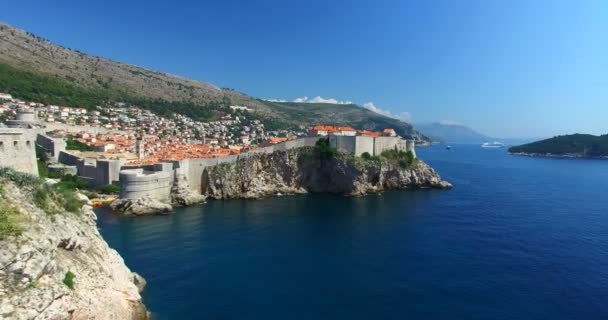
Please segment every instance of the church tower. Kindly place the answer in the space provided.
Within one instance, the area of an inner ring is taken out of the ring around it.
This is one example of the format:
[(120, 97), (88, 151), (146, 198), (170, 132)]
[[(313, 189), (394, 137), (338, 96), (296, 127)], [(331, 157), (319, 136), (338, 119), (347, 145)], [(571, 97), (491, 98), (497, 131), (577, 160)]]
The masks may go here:
[(143, 160), (145, 157), (145, 150), (144, 137), (144, 133), (142, 132), (139, 133), (141, 134), (137, 137), (136, 146), (136, 153), (139, 160)]

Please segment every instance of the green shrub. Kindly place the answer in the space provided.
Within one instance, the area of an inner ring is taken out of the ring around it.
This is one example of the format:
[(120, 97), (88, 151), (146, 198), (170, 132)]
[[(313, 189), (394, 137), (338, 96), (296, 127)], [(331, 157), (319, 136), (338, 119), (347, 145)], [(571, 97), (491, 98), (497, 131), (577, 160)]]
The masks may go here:
[(35, 147), (36, 155), (37, 159), (43, 162), (47, 162), (49, 160), (48, 155), (45, 150), (40, 145), (36, 144)]
[(372, 156), (369, 152), (365, 152), (361, 155), (361, 159), (362, 158), (367, 161), (378, 161), (381, 159), (377, 156)]
[(56, 179), (60, 179), (62, 176), (62, 174), (58, 172), (48, 172), (47, 177), (47, 178)]
[(89, 189), (91, 188), (91, 184), (87, 181), (82, 179), (77, 176), (69, 174), (61, 176), (61, 182), (56, 185), (60, 186), (60, 187), (74, 190), (79, 189)]
[(45, 186), (41, 185), (34, 190), (33, 197), (34, 204), (39, 208), (46, 212), (50, 214), (49, 192), (49, 188)]
[(0, 200), (0, 241), (8, 237), (21, 235), (24, 230), (19, 224), (18, 222), (20, 214), (19, 210), (2, 197)]
[(49, 174), (48, 169), (45, 162), (41, 160), (38, 160), (37, 163), (38, 169), (38, 173), (41, 178), (45, 178), (48, 177)]
[(334, 158), (337, 153), (336, 149), (331, 147), (329, 143), (328, 139), (327, 139), (322, 138), (317, 141), (315, 145), (321, 159), (330, 159)]
[(68, 188), (62, 187), (58, 184), (58, 186), (54, 188), (53, 197), (56, 202), (64, 209), (69, 212), (75, 213), (80, 211), (82, 204), (78, 198), (73, 190)]
[(35, 281), (31, 281), (26, 285), (26, 289), (33, 289), (37, 287), (37, 282)]
[(394, 149), (392, 150), (386, 150), (381, 153), (381, 157), (382, 157), (392, 162), (398, 164), (402, 168), (408, 168), (415, 164), (415, 157), (411, 151), (403, 151)]
[(63, 281), (63, 282), (66, 286), (72, 290), (74, 289), (74, 278), (76, 277), (75, 274), (70, 271), (68, 271), (65, 275)]
[(9, 180), (21, 187), (28, 186), (34, 186), (39, 184), (43, 181), (41, 179), (35, 176), (29, 174), (18, 172), (11, 168), (5, 167), (0, 167), (0, 176)]
[(66, 150), (70, 150), (87, 151), (92, 151), (95, 149), (94, 148), (86, 144), (79, 141), (68, 138), (66, 141)]
[(98, 193), (94, 191), (86, 190), (81, 190), (80, 192), (86, 196), (90, 199), (93, 199), (99, 197)]
[(76, 195), (73, 189), (68, 185), (63, 185), (61, 182), (52, 186), (40, 185), (34, 190), (33, 199), (36, 206), (50, 215), (54, 215), (63, 211), (63, 210), (74, 213), (79, 212), (82, 206), (81, 202)]
[(120, 191), (120, 187), (116, 185), (112, 184), (108, 184), (99, 187), (99, 191), (104, 194), (116, 194)]

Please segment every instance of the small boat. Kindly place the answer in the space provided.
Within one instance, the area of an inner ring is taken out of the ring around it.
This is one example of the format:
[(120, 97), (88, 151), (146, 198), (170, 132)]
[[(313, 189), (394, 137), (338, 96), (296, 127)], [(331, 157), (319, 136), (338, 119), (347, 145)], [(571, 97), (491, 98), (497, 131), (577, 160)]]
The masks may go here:
[(451, 146), (450, 145), (446, 145), (446, 148), (447, 150), (451, 150)]
[(503, 148), (504, 146), (504, 144), (500, 142), (496, 141), (492, 142), (484, 142), (481, 146), (481, 147), (486, 148)]

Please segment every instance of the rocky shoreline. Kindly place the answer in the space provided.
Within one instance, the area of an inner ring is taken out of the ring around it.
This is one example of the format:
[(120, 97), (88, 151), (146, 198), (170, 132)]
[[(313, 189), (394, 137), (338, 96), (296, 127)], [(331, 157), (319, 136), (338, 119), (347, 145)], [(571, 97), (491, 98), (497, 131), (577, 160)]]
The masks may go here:
[(11, 210), (20, 231), (0, 238), (0, 319), (126, 319), (139, 320), (148, 319), (148, 313), (144, 305), (140, 293), (146, 282), (140, 276), (130, 271), (119, 254), (108, 246), (101, 236), (96, 226), (96, 217), (91, 206), (85, 203), (78, 212), (61, 212), (49, 214), (34, 204), (33, 188), (18, 186), (4, 179), (0, 184), (2, 191), (2, 210)]
[(258, 153), (231, 163), (225, 163), (205, 169), (202, 174), (202, 189), (200, 194), (191, 191), (184, 175), (178, 175), (170, 197), (164, 202), (148, 197), (136, 199), (118, 199), (110, 205), (112, 211), (123, 214), (143, 215), (156, 214), (170, 214), (176, 206), (187, 206), (199, 204), (208, 199), (257, 199), (274, 196), (278, 194), (289, 195), (312, 193), (325, 193), (349, 196), (358, 196), (392, 190), (422, 189), (426, 188), (449, 189), (453, 186), (443, 179), (429, 166), (419, 159), (415, 159), (411, 165), (403, 167), (398, 162), (380, 158), (366, 159), (345, 153), (337, 153), (329, 158), (323, 158), (317, 149), (312, 147), (304, 147), (283, 151), (276, 151), (272, 153)]
[(230, 164), (223, 164), (206, 169), (203, 173), (203, 194), (210, 199), (257, 199), (279, 194), (327, 193), (351, 196), (362, 195), (396, 189), (400, 190), (426, 188), (448, 189), (453, 186), (441, 178), (430, 166), (419, 160), (409, 167), (404, 168), (395, 163), (381, 159), (368, 160), (348, 154), (340, 153), (329, 159), (320, 158), (315, 149), (306, 147), (287, 151), (281, 151), (270, 154), (257, 154)]

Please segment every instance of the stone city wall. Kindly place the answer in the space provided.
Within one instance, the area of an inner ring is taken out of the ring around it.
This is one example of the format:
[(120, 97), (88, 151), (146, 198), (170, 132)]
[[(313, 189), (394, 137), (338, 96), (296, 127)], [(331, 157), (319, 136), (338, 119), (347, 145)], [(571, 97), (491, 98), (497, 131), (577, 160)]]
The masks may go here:
[(383, 136), (374, 138), (374, 155), (379, 156), (383, 151), (396, 149), (400, 151), (406, 151), (407, 149), (406, 144), (406, 140), (399, 137), (390, 137)]
[(119, 180), (119, 174), (124, 161), (120, 160), (112, 160), (88, 158), (82, 158), (62, 150), (59, 154), (58, 159), (59, 163), (68, 166), (75, 166), (77, 169), (77, 175), (82, 178), (90, 182), (93, 186), (97, 187), (108, 184), (117, 183)]
[(36, 139), (36, 144), (43, 148), (52, 160), (57, 161), (59, 157), (59, 153), (66, 150), (66, 146), (67, 144), (63, 138), (56, 138), (48, 136), (42, 133), (38, 133)]
[(379, 137), (359, 136), (340, 136), (330, 135), (329, 138), (330, 145), (338, 150), (338, 151), (352, 153), (357, 156), (361, 156), (365, 151), (371, 155), (379, 156), (383, 151), (396, 149), (402, 151), (412, 151), (415, 156), (414, 141), (410, 140), (406, 140), (399, 137), (389, 137), (383, 136)]
[(121, 188), (120, 193), (120, 198), (125, 199), (138, 199), (147, 196), (151, 197), (156, 200), (163, 201), (168, 201), (170, 197), (171, 189), (173, 185), (175, 177), (175, 170), (157, 171), (145, 171), (141, 168), (136, 169), (121, 170), (120, 174), (120, 184)]
[(35, 131), (27, 129), (12, 129), (0, 128), (0, 166), (9, 167), (14, 169), (17, 171), (27, 173), (38, 176), (38, 168), (35, 150)]

